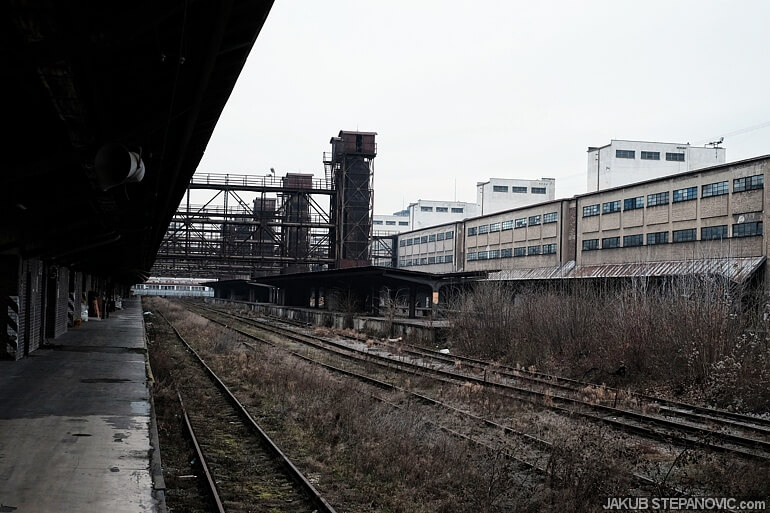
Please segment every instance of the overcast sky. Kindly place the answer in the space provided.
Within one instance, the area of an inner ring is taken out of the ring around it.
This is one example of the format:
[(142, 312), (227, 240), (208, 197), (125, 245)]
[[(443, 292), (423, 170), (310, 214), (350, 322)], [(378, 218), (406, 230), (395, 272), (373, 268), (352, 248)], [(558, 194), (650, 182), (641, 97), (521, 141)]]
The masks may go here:
[(378, 155), (375, 160), (375, 214), (391, 213), (418, 199), (455, 199), (475, 202), (475, 183), (493, 177), (534, 179), (554, 176), (558, 198), (586, 191), (586, 149), (618, 139), (705, 143), (723, 136), (728, 162), (770, 153), (770, 1), (569, 1), (337, 0), (276, 0), (209, 144), (197, 172), (252, 174), (308, 172), (323, 176), (322, 153), (330, 150), (329, 139), (343, 129), (378, 132)]

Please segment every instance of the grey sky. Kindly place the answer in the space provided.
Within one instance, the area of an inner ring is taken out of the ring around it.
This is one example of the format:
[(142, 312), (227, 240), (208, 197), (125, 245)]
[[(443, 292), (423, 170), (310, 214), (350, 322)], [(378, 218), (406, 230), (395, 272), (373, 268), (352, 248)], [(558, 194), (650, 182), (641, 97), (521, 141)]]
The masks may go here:
[[(724, 135), (728, 162), (770, 153), (770, 1), (639, 1), (549, 2), (401, 0), (277, 0), (211, 139), (198, 172), (266, 174), (272, 166), (280, 174), (299, 171), (323, 174), (322, 153), (329, 150), (329, 138), (341, 130), (378, 131), (378, 156), (375, 160), (375, 213), (390, 213), (417, 199), (454, 199), (465, 201), (475, 201), (475, 182), (492, 177), (529, 178), (556, 177), (557, 198), (585, 192), (587, 146), (608, 144), (611, 138), (702, 144)], [(763, 124), (762, 128), (730, 134)]]

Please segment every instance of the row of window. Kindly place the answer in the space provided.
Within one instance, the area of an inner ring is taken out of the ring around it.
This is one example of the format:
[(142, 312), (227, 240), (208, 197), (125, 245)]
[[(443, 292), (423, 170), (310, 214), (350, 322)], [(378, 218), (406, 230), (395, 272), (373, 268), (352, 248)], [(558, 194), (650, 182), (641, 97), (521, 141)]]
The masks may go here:
[(407, 259), (407, 258), (399, 260), (399, 267), (406, 267), (424, 265), (438, 264), (443, 263), (453, 263), (453, 255), (449, 254), (450, 255), (442, 255), (436, 256)]
[(557, 250), (557, 244), (553, 244), (535, 245), (531, 246), (474, 252), (468, 252), (467, 257), (467, 261), (491, 260), (496, 259), (537, 255), (543, 255), (556, 254)]
[[(390, 221), (392, 220), (385, 221), (385, 223), (384, 224), (382, 220), (374, 220), (373, 223), (375, 225), (381, 225), (386, 224), (384, 225), (394, 226), (396, 225), (396, 221)], [(407, 221), (398, 221), (398, 225), (401, 226), (409, 226), (409, 222)]]
[(201, 286), (175, 285), (165, 285), (143, 284), (135, 285), (135, 289), (140, 290), (166, 290), (189, 291), (203, 291), (207, 289), (207, 287)]
[(402, 247), (423, 244), (433, 242), (453, 239), (453, 230), (450, 231), (420, 236), (412, 238), (400, 239), (399, 246)]
[[(666, 152), (666, 161), (676, 161), (681, 162), (685, 161), (685, 154), (677, 152)], [(616, 158), (635, 159), (636, 150), (616, 150)], [(646, 151), (642, 151), (640, 156), (642, 160), (660, 160), (660, 152)]]
[(558, 221), (558, 212), (554, 212), (541, 215), (531, 216), (513, 220), (508, 220), (475, 227), (468, 227), (467, 236), (472, 236), (509, 230), (514, 228), (522, 228), (528, 226), (532, 226), (544, 224), (554, 223)]
[[(733, 179), (733, 192), (741, 192), (764, 188), (764, 174)], [(620, 211), (620, 200), (599, 204), (583, 206), (583, 217), (589, 217), (599, 215), (600, 213), (607, 214)], [(729, 181), (724, 181), (701, 186), (701, 198), (723, 195), (729, 193)], [(695, 200), (698, 196), (697, 186), (693, 186), (672, 191), (672, 203)], [(650, 207), (669, 204), (669, 191), (647, 195), (647, 206)], [(623, 211), (644, 208), (644, 196), (623, 200)]]
[[(442, 213), (448, 213), (451, 209), (451, 213), (457, 213), (461, 214), (465, 212), (463, 207), (445, 207), (437, 206), (435, 208), (435, 212)], [(429, 206), (421, 206), (421, 212), (433, 212), (435, 207)]]
[[(762, 236), (762, 221), (737, 224), (732, 225), (733, 238), (756, 236)], [(620, 237), (601, 238), (601, 247), (599, 239), (584, 239), (581, 248), (585, 251), (616, 248), (620, 247)], [(721, 226), (705, 227), (701, 228), (701, 240), (719, 240), (728, 238), (728, 225), (719, 225)], [(697, 229), (691, 229), (675, 230), (671, 232), (673, 243), (697, 241)], [(669, 231), (647, 233), (647, 245), (665, 244), (669, 242)], [(642, 234), (623, 236), (623, 247), (643, 246), (645, 238)]]
[[(528, 193), (528, 188), (524, 186), (510, 186), (510, 192), (513, 193)], [(501, 185), (493, 185), (493, 192), (508, 193), (509, 187)], [(531, 194), (546, 194), (546, 187), (531, 187)]]

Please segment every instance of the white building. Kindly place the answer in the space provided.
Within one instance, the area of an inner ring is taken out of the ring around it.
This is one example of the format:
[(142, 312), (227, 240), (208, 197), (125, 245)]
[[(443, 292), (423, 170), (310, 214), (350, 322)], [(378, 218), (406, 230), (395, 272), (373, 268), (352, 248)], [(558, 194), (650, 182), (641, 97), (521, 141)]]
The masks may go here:
[(513, 179), (501, 178), (490, 178), (487, 182), (477, 182), (477, 203), (479, 207), (479, 215), (486, 215), (555, 199), (555, 178), (542, 178), (538, 180)]
[(725, 149), (720, 147), (694, 147), (687, 143), (668, 143), (621, 140), (611, 140), (610, 144), (600, 147), (589, 147), (587, 159), (587, 191), (592, 192), (622, 186), (637, 182), (664, 177), (673, 174), (696, 170), (725, 163)]
[(465, 219), (465, 218), (474, 217), (480, 214), (480, 206), (473, 203), (450, 201), (419, 200), (415, 203), (411, 203), (408, 207), (410, 225), (412, 230), (417, 230), (422, 228), (434, 226)]
[(381, 234), (379, 235), (401, 233), (406, 231), (410, 231), (410, 219), (408, 210), (404, 210), (390, 215), (379, 215), (375, 214), (373, 217), (373, 230), (375, 234)]

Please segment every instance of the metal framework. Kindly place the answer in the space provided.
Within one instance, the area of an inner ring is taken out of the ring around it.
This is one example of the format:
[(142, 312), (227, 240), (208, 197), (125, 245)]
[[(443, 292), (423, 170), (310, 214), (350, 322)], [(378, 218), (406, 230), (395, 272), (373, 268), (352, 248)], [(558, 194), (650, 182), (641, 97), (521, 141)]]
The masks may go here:
[[(188, 187), (186, 199), (179, 207), (172, 220), (160, 248), (151, 275), (171, 277), (190, 276), (221, 279), (236, 278), (250, 279), (258, 276), (277, 273), (287, 268), (298, 271), (324, 269), (334, 265), (332, 238), (333, 226), (329, 214), (335, 194), (333, 182), (303, 174), (288, 174), (284, 177), (218, 174), (194, 175)], [(202, 204), (191, 204), (191, 194), (193, 190), (208, 192), (208, 199)], [(255, 195), (253, 199), (245, 199), (244, 193)]]

